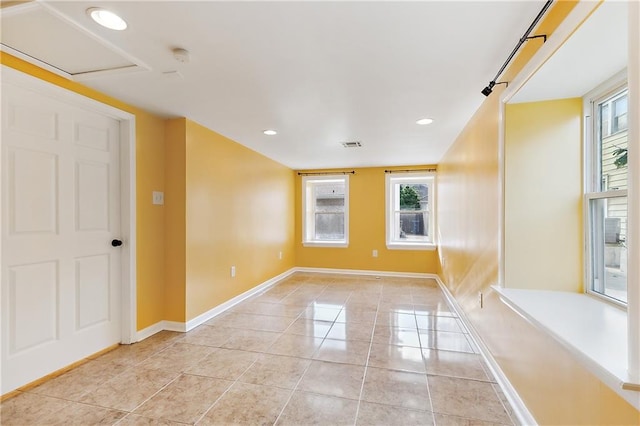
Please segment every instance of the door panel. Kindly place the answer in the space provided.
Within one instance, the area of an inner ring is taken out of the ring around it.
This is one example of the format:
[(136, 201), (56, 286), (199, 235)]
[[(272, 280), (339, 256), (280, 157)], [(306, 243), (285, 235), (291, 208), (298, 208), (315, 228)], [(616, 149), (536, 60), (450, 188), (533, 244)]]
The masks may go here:
[(58, 273), (57, 262), (46, 262), (13, 267), (9, 269), (10, 305), (9, 313), (10, 321), (10, 354), (14, 355), (32, 347), (56, 340), (58, 324), (57, 300), (58, 296)]
[(12, 390), (119, 342), (121, 338), (121, 249), (110, 246), (111, 239), (120, 238), (120, 208), (119, 121), (2, 80), (2, 376), (2, 394)]
[(109, 206), (109, 164), (82, 161), (76, 163), (76, 170), (75, 179), (76, 193), (75, 197), (76, 203), (76, 231), (108, 231), (110, 211)]
[(50, 153), (19, 149), (12, 149), (9, 153), (9, 174), (8, 187), (10, 200), (9, 209), (10, 231), (13, 235), (23, 233), (57, 233), (57, 156)]
[[(15, 131), (45, 139), (53, 140), (57, 139), (58, 120), (58, 116), (54, 110), (47, 109), (39, 107), (31, 103), (28, 105), (14, 104), (9, 106), (9, 120), (8, 125), (10, 129)], [(28, 96), (34, 97), (33, 93)]]
[(92, 123), (77, 122), (74, 135), (76, 144), (104, 152), (108, 152), (110, 148), (110, 140), (109, 129), (101, 128), (97, 127), (97, 125), (92, 125)]
[(100, 255), (80, 258), (76, 259), (76, 287), (77, 330), (79, 330), (109, 320), (110, 314), (110, 290), (109, 286), (110, 276), (110, 257), (107, 255)]

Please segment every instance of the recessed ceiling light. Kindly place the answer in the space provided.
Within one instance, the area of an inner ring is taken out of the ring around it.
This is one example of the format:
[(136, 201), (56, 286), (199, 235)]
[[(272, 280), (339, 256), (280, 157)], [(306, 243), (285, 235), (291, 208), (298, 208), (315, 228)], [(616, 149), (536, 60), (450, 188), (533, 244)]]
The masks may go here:
[(433, 119), (429, 118), (423, 118), (416, 121), (416, 124), (421, 125), (427, 125), (432, 123), (433, 121)]
[(277, 134), (277, 131), (270, 129), (266, 129), (268, 130), (264, 130), (263, 132), (265, 135), (272, 136)]
[(127, 24), (121, 17), (114, 13), (108, 10), (101, 8), (87, 8), (87, 13), (96, 23), (109, 29), (121, 31), (127, 29)]

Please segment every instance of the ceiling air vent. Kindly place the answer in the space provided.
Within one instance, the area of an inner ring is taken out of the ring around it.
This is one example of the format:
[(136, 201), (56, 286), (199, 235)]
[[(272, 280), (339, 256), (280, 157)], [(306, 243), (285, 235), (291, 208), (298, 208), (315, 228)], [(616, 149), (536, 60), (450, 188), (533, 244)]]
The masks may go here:
[(357, 148), (362, 146), (362, 143), (359, 141), (346, 141), (348, 142), (343, 142), (341, 143), (344, 148)]

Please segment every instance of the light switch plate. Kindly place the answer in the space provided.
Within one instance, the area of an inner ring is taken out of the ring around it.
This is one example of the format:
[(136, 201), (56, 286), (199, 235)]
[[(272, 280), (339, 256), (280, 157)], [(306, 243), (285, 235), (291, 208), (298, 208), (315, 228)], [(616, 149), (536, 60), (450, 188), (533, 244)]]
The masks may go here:
[(154, 205), (163, 205), (164, 203), (164, 193), (162, 192), (157, 191), (153, 191), (152, 196), (152, 201)]

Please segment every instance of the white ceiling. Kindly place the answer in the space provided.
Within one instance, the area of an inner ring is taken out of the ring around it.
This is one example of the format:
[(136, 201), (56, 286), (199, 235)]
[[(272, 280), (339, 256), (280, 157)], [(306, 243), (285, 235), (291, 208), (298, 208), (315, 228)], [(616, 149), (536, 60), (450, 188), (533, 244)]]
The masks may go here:
[(509, 103), (518, 103), (577, 97), (581, 97), (626, 67), (628, 61), (627, 2), (613, 1), (609, 0), (603, 3), (535, 74), (511, 99)]
[[(484, 98), (479, 91), (490, 81), (545, 2), (538, 1), (326, 2), (101, 1), (41, 2), (55, 12), (133, 61), (148, 68), (146, 72), (103, 74), (82, 83), (134, 105), (166, 117), (184, 116), (294, 169), (438, 163)], [(86, 14), (87, 7), (105, 7), (121, 15), (129, 24), (127, 31), (117, 32), (98, 27)], [(29, 39), (31, 45), (57, 43), (57, 33), (44, 26), (30, 30), (26, 24), (1, 35)], [(191, 62), (184, 64), (173, 59), (171, 48), (182, 47), (191, 51)], [(341, 141), (362, 141), (363, 148), (344, 149)], [(423, 117), (434, 118), (434, 124), (418, 127), (414, 121)], [(278, 129), (277, 136), (263, 136), (262, 129)], [(68, 53), (77, 51), (73, 41), (63, 43)], [(168, 78), (164, 73), (178, 70), (183, 78)]]

